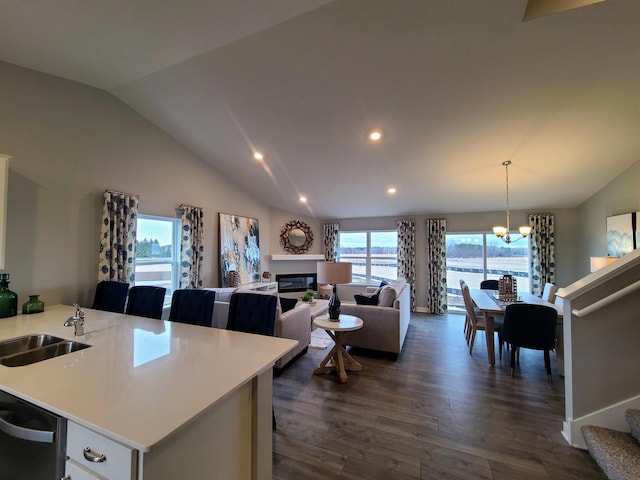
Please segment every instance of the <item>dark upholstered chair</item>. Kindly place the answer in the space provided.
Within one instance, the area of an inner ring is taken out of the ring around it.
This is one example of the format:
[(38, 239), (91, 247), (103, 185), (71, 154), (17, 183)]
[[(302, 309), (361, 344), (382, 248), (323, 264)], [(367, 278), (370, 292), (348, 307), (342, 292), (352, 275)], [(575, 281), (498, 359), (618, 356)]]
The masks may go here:
[[(278, 298), (273, 295), (267, 295), (252, 293), (234, 293), (231, 297), (230, 302), (227, 329), (235, 331), (272, 336), (274, 336), (277, 304)], [(276, 428), (275, 412), (273, 412), (272, 419), (272, 429)]]
[(129, 288), (129, 284), (125, 282), (111, 281), (100, 281), (96, 287), (94, 301), (91, 308), (106, 311), (120, 313), (124, 313), (125, 309), (125, 305)]
[(230, 302), (227, 329), (230, 330), (273, 336), (275, 329), (276, 310), (278, 298), (273, 295), (267, 295), (251, 293), (234, 293), (231, 297)]
[(485, 280), (480, 283), (480, 287), (481, 289), (494, 290), (498, 290), (499, 288), (499, 281), (494, 279), (489, 279), (491, 280)]
[(544, 361), (549, 383), (551, 383), (550, 357), (549, 352), (555, 348), (556, 340), (557, 312), (555, 308), (543, 305), (525, 304), (509, 304), (505, 310), (504, 320), (502, 330), (502, 339), (512, 345), (511, 356), (511, 373), (513, 377), (515, 366), (517, 349), (522, 348), (544, 350)]
[(134, 286), (129, 291), (126, 309), (126, 314), (152, 318), (157, 319), (161, 319), (166, 291), (166, 288), (154, 286)]
[(169, 317), (170, 321), (195, 325), (211, 327), (215, 298), (215, 291), (194, 289), (180, 289), (173, 292), (171, 307)]

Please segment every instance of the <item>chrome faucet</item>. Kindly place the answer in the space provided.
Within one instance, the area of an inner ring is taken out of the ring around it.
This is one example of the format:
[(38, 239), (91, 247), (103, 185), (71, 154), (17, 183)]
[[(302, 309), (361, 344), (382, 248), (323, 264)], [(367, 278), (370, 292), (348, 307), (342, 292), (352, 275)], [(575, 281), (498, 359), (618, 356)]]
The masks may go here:
[(71, 326), (75, 326), (74, 336), (78, 337), (84, 335), (84, 324), (85, 314), (82, 308), (78, 304), (74, 304), (76, 311), (74, 315), (66, 320), (64, 324), (65, 327)]

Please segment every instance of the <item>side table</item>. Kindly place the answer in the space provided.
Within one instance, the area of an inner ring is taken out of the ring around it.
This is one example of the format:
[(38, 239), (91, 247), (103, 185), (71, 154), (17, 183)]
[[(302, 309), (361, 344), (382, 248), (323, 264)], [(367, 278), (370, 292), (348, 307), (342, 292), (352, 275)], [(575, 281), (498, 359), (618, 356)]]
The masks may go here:
[(318, 316), (312, 321), (316, 326), (324, 329), (334, 341), (335, 343), (331, 350), (314, 370), (314, 374), (323, 374), (329, 372), (336, 371), (341, 383), (345, 383), (348, 378), (346, 371), (357, 371), (362, 370), (361, 364), (353, 359), (343, 346), (343, 336), (344, 332), (357, 330), (363, 327), (363, 319), (352, 315), (341, 314), (338, 321), (330, 321), (328, 315)]

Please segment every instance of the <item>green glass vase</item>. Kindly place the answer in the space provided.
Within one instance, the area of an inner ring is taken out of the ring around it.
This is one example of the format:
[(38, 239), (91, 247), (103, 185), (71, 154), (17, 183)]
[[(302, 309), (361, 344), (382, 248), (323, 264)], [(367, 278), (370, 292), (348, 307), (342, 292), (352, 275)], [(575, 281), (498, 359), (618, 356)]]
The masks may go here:
[(27, 314), (40, 313), (44, 311), (44, 302), (39, 299), (39, 295), (30, 295), (29, 300), (25, 302), (22, 306), (22, 313)]
[(18, 298), (17, 294), (8, 288), (9, 282), (9, 273), (0, 273), (0, 319), (17, 315), (18, 302)]

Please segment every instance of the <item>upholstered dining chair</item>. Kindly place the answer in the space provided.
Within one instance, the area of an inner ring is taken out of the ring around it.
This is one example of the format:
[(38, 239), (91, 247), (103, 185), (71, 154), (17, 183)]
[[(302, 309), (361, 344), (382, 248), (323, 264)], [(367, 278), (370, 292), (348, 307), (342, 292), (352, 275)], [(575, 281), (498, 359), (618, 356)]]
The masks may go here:
[[(227, 329), (240, 332), (274, 336), (275, 330), (276, 313), (278, 298), (273, 295), (265, 295), (253, 293), (233, 293), (230, 300)], [(272, 430), (276, 428), (275, 410), (272, 410)]]
[(169, 317), (169, 321), (189, 324), (194, 325), (212, 327), (213, 313), (216, 292), (211, 290), (189, 289), (178, 289), (173, 292)]
[(166, 291), (166, 288), (154, 286), (133, 286), (129, 291), (125, 314), (134, 315), (157, 319), (161, 319)]
[(487, 279), (489, 280), (485, 280), (481, 281), (480, 286), (481, 289), (492, 290), (498, 290), (499, 288), (499, 281), (495, 279)]
[(124, 313), (125, 309), (125, 305), (129, 288), (129, 284), (125, 282), (111, 281), (99, 281), (96, 287), (94, 299), (93, 303), (91, 307), (93, 309), (118, 313)]
[[(469, 323), (467, 336), (470, 356), (472, 352), (475, 340), (477, 330), (486, 331), (484, 317), (479, 317), (469, 291), (468, 285), (461, 283), (461, 287), (467, 318)], [(494, 332), (498, 334), (499, 344), (499, 358), (502, 359), (503, 341), (501, 334), (502, 323), (500, 319), (494, 318)]]
[(511, 376), (514, 375), (517, 354), (520, 348), (526, 348), (544, 351), (544, 361), (549, 383), (552, 382), (549, 351), (555, 349), (556, 343), (557, 311), (553, 307), (541, 305), (519, 303), (506, 306), (502, 330), (502, 339), (511, 345)]
[(554, 303), (555, 298), (557, 290), (557, 288), (554, 284), (547, 282), (545, 284), (541, 298), (546, 301), (552, 303)]

